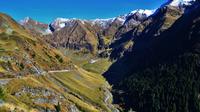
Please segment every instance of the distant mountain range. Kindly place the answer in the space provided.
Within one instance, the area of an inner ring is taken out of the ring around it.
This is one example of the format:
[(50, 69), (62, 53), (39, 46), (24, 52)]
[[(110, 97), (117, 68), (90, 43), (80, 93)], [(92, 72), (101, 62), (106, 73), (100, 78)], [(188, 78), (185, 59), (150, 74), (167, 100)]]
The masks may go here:
[[(54, 29), (50, 29), (52, 32), (56, 30), (59, 30), (65, 27), (73, 25), (73, 21), (78, 21), (78, 20), (82, 22), (84, 24), (85, 22), (90, 24), (94, 26), (98, 26), (105, 29), (111, 24), (115, 21), (117, 21), (121, 22), (122, 25), (126, 20), (128, 18), (132, 15), (136, 13), (139, 13), (143, 15), (149, 16), (154, 13), (154, 10), (146, 10), (138, 9), (140, 10), (135, 10), (127, 14), (117, 17), (105, 19), (101, 19), (87, 20), (83, 20), (74, 18), (72, 19), (62, 18), (58, 18), (54, 20), (54, 21), (49, 24), (50, 27)], [(21, 22), (19, 23), (23, 25), (28, 23), (31, 24), (31, 21), (35, 21), (34, 20), (29, 17), (24, 18), (26, 19), (19, 21)], [(36, 21), (35, 22), (36, 24), (34, 26), (38, 23), (39, 24), (43, 24), (45, 23), (41, 23)]]
[(49, 24), (44, 24), (36, 21), (28, 17), (27, 17), (23, 20), (20, 21), (20, 25), (21, 23), (25, 28), (29, 30), (34, 34), (47, 37), (46, 39), (54, 46), (57, 47), (61, 47), (75, 49), (79, 50), (84, 49), (88, 50), (94, 54), (95, 54), (99, 51), (98, 46), (105, 46), (103, 45), (99, 45), (100, 38), (107, 44), (111, 42), (112, 39), (119, 27), (123, 25), (127, 25), (131, 27), (132, 24), (136, 25), (146, 18), (152, 14), (153, 14), (154, 10), (135, 10), (128, 14), (121, 16), (113, 18), (107, 19), (84, 20), (76, 19), (72, 19), (58, 18), (54, 21), (48, 25)]
[[(127, 14), (122, 15), (117, 17), (106, 19), (85, 20), (77, 19), (73, 18), (75, 19), (58, 18), (49, 24), (46, 24), (38, 22), (28, 17), (27, 17), (23, 20), (20, 21), (20, 25), (21, 23), (25, 28), (30, 30), (33, 34), (35, 34), (46, 37), (49, 43), (53, 45), (54, 47), (58, 47), (74, 49), (79, 50), (85, 50), (90, 52), (93, 54), (97, 55), (106, 54), (110, 55), (110, 51), (105, 50), (113, 41), (119, 38), (123, 33), (127, 32), (137, 26), (141, 23), (147, 18), (153, 14), (157, 13), (158, 9), (152, 10), (146, 10), (138, 9), (140, 10), (135, 10)], [(170, 0), (162, 6), (161, 7), (168, 5), (172, 6), (173, 7), (184, 7), (190, 5), (195, 1), (193, 0)]]

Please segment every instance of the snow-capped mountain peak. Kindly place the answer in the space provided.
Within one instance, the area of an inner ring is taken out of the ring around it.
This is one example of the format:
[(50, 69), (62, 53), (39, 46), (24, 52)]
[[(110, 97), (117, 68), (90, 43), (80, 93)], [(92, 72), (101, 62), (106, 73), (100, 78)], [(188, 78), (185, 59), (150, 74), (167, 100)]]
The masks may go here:
[(104, 28), (109, 24), (110, 24), (116, 19), (114, 18), (109, 18), (107, 19), (98, 19), (90, 20), (93, 26), (94, 25), (98, 25)]
[(30, 17), (26, 17), (18, 23), (22, 24), (20, 25), (23, 25), (29, 21), (30, 20), (32, 19)]
[(174, 6), (187, 5), (191, 5), (193, 1), (194, 2), (197, 0), (170, 0), (169, 3), (169, 5)]
[(143, 9), (145, 10), (141, 9), (138, 9), (133, 11), (128, 15), (136, 14), (134, 13), (146, 14), (144, 15), (148, 16), (152, 15), (155, 11), (156, 10), (151, 10)]
[(56, 27), (60, 29), (60, 28), (64, 28), (67, 24), (69, 24), (74, 20), (76, 19), (74, 19), (60, 18), (56, 18), (51, 24), (51, 26)]
[(121, 16), (119, 17), (118, 17), (115, 19), (123, 23), (125, 22), (126, 18), (125, 16)]
[(74, 19), (60, 18), (55, 19), (51, 24), (50, 22), (50, 27), (52, 27), (54, 31), (55, 30), (59, 30), (67, 26), (73, 26), (75, 20), (76, 22), (77, 20), (81, 22), (82, 24), (89, 23), (92, 25), (96, 25), (101, 27), (105, 29), (111, 24), (114, 22), (117, 22), (121, 24), (122, 26), (125, 23), (126, 19), (132, 15), (136, 14), (137, 13), (142, 14), (140, 15), (145, 15), (147, 17), (151, 15), (156, 11), (154, 10), (149, 10), (137, 9), (139, 10), (135, 10), (131, 12), (128, 14), (127, 14), (120, 16), (112, 18), (102, 19), (101, 19), (85, 20), (73, 18)]

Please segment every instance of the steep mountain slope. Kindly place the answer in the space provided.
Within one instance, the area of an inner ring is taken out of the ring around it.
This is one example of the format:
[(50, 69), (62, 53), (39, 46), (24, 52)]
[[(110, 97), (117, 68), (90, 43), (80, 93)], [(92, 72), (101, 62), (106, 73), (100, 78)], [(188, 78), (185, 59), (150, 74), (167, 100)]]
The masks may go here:
[[(104, 37), (102, 38), (104, 42), (105, 43), (109, 43), (111, 40), (117, 29), (121, 26), (123, 22), (121, 19), (122, 18), (103, 19), (89, 20), (69, 19), (59, 18), (50, 24), (50, 25), (51, 30), (53, 31), (53, 35), (49, 35), (51, 39), (49, 41), (51, 44), (52, 42), (54, 46), (59, 47), (74, 49), (79, 50), (89, 50), (87, 51), (94, 53), (92, 54), (97, 54), (98, 48), (99, 45), (104, 46), (99, 42), (101, 37)], [(49, 38), (47, 35), (47, 39)]]
[[(158, 36), (171, 27), (184, 13), (185, 12), (189, 11), (189, 8), (193, 6), (189, 5), (183, 5), (173, 6), (169, 4), (173, 1), (171, 1), (158, 9), (156, 11), (153, 15), (149, 17), (144, 21), (140, 24), (131, 30), (122, 35), (121, 38), (118, 39), (113, 42), (110, 46), (113, 47), (112, 54), (111, 52), (110, 58), (113, 59), (117, 59), (121, 57), (125, 54), (131, 52), (134, 54), (135, 52), (139, 50), (139, 51), (146, 52), (138, 49), (145, 49), (146, 43), (153, 38)], [(125, 70), (121, 71), (116, 71), (116, 73), (120, 73), (120, 76), (123, 76), (123, 74), (129, 73), (126, 71), (131, 69), (131, 64), (130, 66), (128, 65)], [(139, 67), (138, 64), (143, 66), (143, 65), (138, 59), (134, 60), (132, 59), (133, 63), (134, 61), (135, 66)], [(144, 38), (138, 46), (134, 45), (136, 44), (136, 41), (141, 40), (139, 39)], [(116, 64), (116, 68), (118, 68), (117, 66), (122, 66), (120, 65), (124, 62), (119, 62), (120, 63), (119, 65)], [(113, 75), (107, 75), (110, 76), (113, 78), (115, 73), (112, 70)], [(140, 56), (137, 58), (141, 58), (144, 56)], [(113, 68), (115, 68), (115, 64), (114, 63)], [(120, 79), (123, 77), (117, 77)], [(115, 78), (113, 79), (118, 80), (119, 79)], [(124, 57), (123, 59), (119, 59), (121, 60), (125, 59)], [(188, 10), (185, 9), (188, 8)]]
[(111, 44), (110, 45), (111, 50), (112, 48), (111, 56), (110, 56), (112, 60), (118, 59), (124, 55), (124, 52), (131, 50), (131, 48), (134, 44), (134, 41), (130, 41), (132, 40), (137, 36), (142, 34), (142, 32), (150, 32), (151, 35), (158, 35), (170, 27), (183, 13), (185, 9), (186, 8), (194, 3), (195, 0), (169, 0), (169, 1), (162, 5), (161, 8), (156, 9), (158, 10), (139, 10), (130, 15), (126, 20), (123, 26), (120, 27), (118, 31), (117, 31)]
[(108, 38), (110, 38), (110, 41), (112, 39), (119, 27), (121, 27), (124, 23), (126, 19), (126, 17), (124, 16), (119, 16), (121, 17), (114, 18), (112, 22), (110, 24), (109, 23), (107, 27), (103, 29), (103, 35)]
[[(110, 56), (111, 59), (117, 59), (124, 55), (125, 52), (125, 54), (131, 52), (134, 54), (137, 51), (141, 52), (139, 51), (146, 52), (138, 49), (145, 49), (146, 43), (153, 38), (158, 36), (168, 29), (175, 23), (177, 19), (179, 19), (182, 15), (186, 7), (193, 7), (191, 6), (184, 6), (182, 7), (172, 6), (168, 4), (167, 5), (160, 7), (153, 15), (149, 17), (143, 22), (136, 27), (131, 30), (132, 31), (127, 32), (120, 38), (111, 44), (111, 47), (115, 47)], [(120, 76), (124, 76), (122, 75), (128, 73), (127, 70), (130, 70), (132, 66), (130, 65), (131, 66), (127, 66), (125, 70), (121, 71), (116, 71), (116, 73), (121, 73)], [(135, 66), (139, 67), (139, 65), (144, 65), (137, 59), (133, 60), (132, 58), (133, 63), (134, 61)], [(134, 44), (138, 44), (135, 42), (141, 39), (142, 41), (140, 42), (142, 43), (137, 46)], [(130, 46), (126, 47), (127, 43), (129, 43), (128, 46), (130, 43)], [(108, 75), (108, 77), (111, 76), (115, 77), (113, 76), (115, 75)], [(140, 56), (137, 58), (141, 58), (144, 56)], [(113, 65), (113, 68), (115, 68), (115, 65)], [(117, 77), (120, 79), (123, 77)], [(119, 59), (121, 60), (125, 59), (124, 57), (123, 59)], [(116, 77), (115, 80), (118, 80)], [(124, 48), (128, 48), (128, 50), (126, 49)], [(113, 72), (112, 70), (113, 74), (116, 74)], [(187, 10), (185, 11), (186, 13), (187, 11)], [(121, 62), (119, 63), (124, 63), (122, 62)], [(117, 63), (116, 66), (118, 66)], [(148, 56), (151, 54), (147, 55)]]
[[(71, 22), (70, 20), (70, 25), (68, 25), (59, 30), (56, 30), (52, 35), (48, 35), (51, 36), (46, 38), (50, 39), (50, 42), (52, 42), (53, 46), (57, 47), (72, 48), (70, 49), (85, 50), (83, 49), (91, 51), (92, 53), (96, 53), (97, 46), (98, 42), (98, 38), (97, 38), (95, 30), (93, 30), (91, 25), (86, 23), (84, 23), (79, 20), (72, 20)], [(67, 24), (66, 22), (65, 24)]]
[[(199, 112), (199, 96), (198, 98), (199, 90), (199, 56), (200, 58), (199, 50), (200, 20), (200, 14), (199, 12), (200, 8), (199, 1), (196, 1), (193, 5), (186, 8), (185, 13), (170, 25), (167, 25), (167, 29), (161, 30), (161, 32), (157, 34), (157, 27), (152, 24), (150, 29), (142, 31), (141, 35), (135, 36), (133, 40), (134, 44), (130, 52), (126, 53), (124, 56), (111, 66), (110, 70), (105, 74), (110, 83), (115, 85), (114, 89), (123, 90), (118, 92), (116, 97), (119, 102), (125, 103), (126, 109), (131, 108), (137, 111), (146, 112), (158, 112), (162, 111), (171, 112), (179, 112), (183, 111), (188, 112)], [(119, 101), (121, 95), (123, 100)], [(157, 12), (158, 15), (161, 12)], [(159, 27), (159, 29), (164, 27)]]
[(137, 10), (133, 11), (127, 15), (125, 21), (123, 25), (119, 28), (114, 37), (116, 39), (120, 38), (120, 37), (122, 34), (127, 32), (131, 30), (137, 26), (147, 18), (147, 17), (152, 15), (155, 11), (153, 10), (145, 10), (139, 9), (141, 10)]
[[(25, 68), (29, 68), (29, 69), (37, 72), (41, 72), (40, 69), (43, 71), (43, 70), (47, 70), (63, 68), (62, 66), (64, 66), (68, 65), (69, 61), (69, 60), (62, 56), (62, 54), (58, 52), (54, 49), (47, 45), (42, 44), (42, 40), (38, 38), (32, 36), (21, 26), (13, 20), (9, 16), (2, 14), (0, 16), (0, 22), (1, 28), (0, 26), (1, 39), (0, 37), (1, 45), (1, 66), (2, 70), (4, 70), (8, 72), (14, 72), (15, 74), (19, 74), (25, 72), (27, 72)], [(7, 66), (3, 65), (5, 64), (9, 65)], [(22, 74), (20, 75), (24, 75), (26, 74)]]
[(33, 36), (23, 27), (16, 22), (10, 17), (5, 14), (0, 13), (0, 18), (0, 83), (0, 103), (1, 101), (0, 111), (32, 112), (51, 111), (59, 111), (66, 112), (81, 111), (94, 112), (109, 111), (115, 110), (112, 104), (112, 96), (109, 91), (110, 86), (100, 74), (89, 72), (79, 67), (74, 64), (66, 57), (60, 52), (51, 46), (39, 37)]
[[(151, 16), (147, 18), (147, 19), (140, 15), (139, 18), (140, 16), (139, 20), (141, 20), (141, 24), (140, 21), (139, 21), (131, 27), (127, 27), (125, 26), (120, 30), (115, 34), (117, 34), (115, 38), (117, 38), (111, 43), (110, 47), (113, 49), (111, 53), (111, 59), (117, 59), (123, 56), (125, 54), (123, 53), (130, 50), (130, 49), (134, 44), (134, 38), (143, 34), (143, 33), (147, 33), (151, 35), (158, 35), (170, 27), (183, 13), (183, 9), (181, 8), (168, 5), (155, 10), (157, 11)], [(122, 34), (121, 32), (122, 30)], [(127, 31), (129, 32), (126, 32)]]

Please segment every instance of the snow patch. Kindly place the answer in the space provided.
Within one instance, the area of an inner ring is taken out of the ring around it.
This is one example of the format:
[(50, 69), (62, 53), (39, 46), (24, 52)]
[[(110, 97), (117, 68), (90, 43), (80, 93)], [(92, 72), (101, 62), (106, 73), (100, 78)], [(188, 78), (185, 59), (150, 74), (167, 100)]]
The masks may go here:
[(169, 5), (174, 6), (187, 5), (192, 5), (192, 2), (195, 2), (197, 0), (170, 0), (169, 3), (170, 1)]
[(94, 60), (96, 59), (91, 59), (89, 63), (92, 64), (97, 63), (95, 62), (100, 61), (98, 59)]
[(96, 18), (98, 19), (88, 20), (83, 20), (74, 18), (72, 19), (62, 18), (58, 18), (55, 20), (50, 24), (54, 29), (58, 31), (59, 30), (65, 27), (69, 27), (72, 26), (75, 20), (79, 20), (82, 24), (89, 23), (94, 26), (95, 25), (97, 25), (105, 29), (106, 28), (116, 20), (120, 21), (122, 25), (125, 23), (127, 17), (136, 13), (145, 14), (147, 17), (151, 15), (156, 11), (154, 10), (150, 10), (144, 9), (146, 10), (140, 9), (136, 10), (135, 10), (131, 12), (131, 13), (116, 17), (112, 18), (102, 19)]
[(151, 15), (155, 12), (155, 10), (151, 10), (143, 9), (138, 9), (133, 11), (129, 14), (141, 13), (139, 14), (145, 14), (147, 17)]
[(120, 21), (123, 25), (124, 24), (126, 20), (126, 16), (119, 16), (121, 17), (117, 17), (116, 20)]
[(65, 27), (65, 23), (63, 23), (59, 24), (60, 29), (61, 28), (64, 28)]
[(80, 20), (75, 18), (70, 19), (64, 18), (58, 18), (56, 19), (50, 24), (55, 30), (59, 30), (63, 28), (68, 26), (68, 27), (72, 26), (74, 21), (76, 20)]
[(112, 23), (116, 18), (109, 18), (107, 19), (98, 19), (90, 20), (92, 23), (92, 25), (98, 25), (104, 28), (106, 28), (106, 26)]
[(28, 21), (32, 18), (28, 17), (23, 18), (25, 19), (19, 21), (20, 24), (23, 25), (27, 23), (28, 23)]
[(52, 34), (52, 32), (49, 27), (44, 31), (46, 32), (43, 32), (43, 36), (44, 35)]

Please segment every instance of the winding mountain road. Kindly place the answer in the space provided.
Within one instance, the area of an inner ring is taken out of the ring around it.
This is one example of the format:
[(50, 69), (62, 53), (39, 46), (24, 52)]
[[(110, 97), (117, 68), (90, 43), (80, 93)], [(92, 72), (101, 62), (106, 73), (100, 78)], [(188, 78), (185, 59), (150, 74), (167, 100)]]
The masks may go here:
[(48, 73), (61, 73), (66, 72), (70, 72), (70, 70), (55, 70), (53, 71), (48, 71)]

